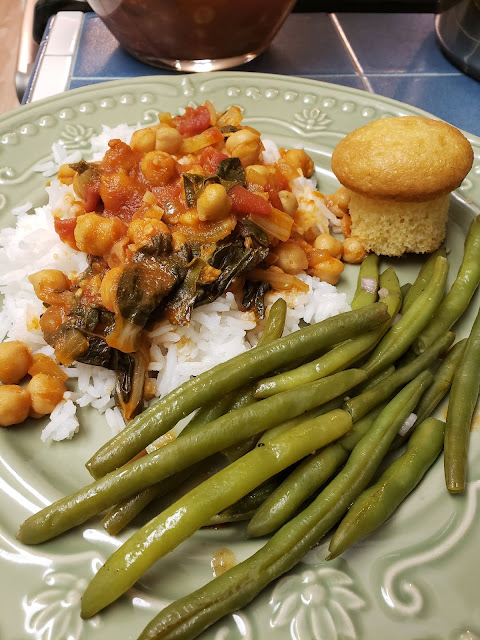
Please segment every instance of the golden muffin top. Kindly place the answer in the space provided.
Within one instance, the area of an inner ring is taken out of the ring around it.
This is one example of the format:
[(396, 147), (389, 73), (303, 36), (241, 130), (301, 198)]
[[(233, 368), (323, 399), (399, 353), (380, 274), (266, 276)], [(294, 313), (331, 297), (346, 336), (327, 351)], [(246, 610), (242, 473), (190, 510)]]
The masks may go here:
[(340, 183), (349, 189), (368, 197), (403, 202), (423, 202), (448, 194), (460, 185), (473, 164), (473, 150), (465, 136), (456, 128), (442, 121), (416, 116), (380, 118), (348, 134), (335, 148), (331, 163), (332, 169)]

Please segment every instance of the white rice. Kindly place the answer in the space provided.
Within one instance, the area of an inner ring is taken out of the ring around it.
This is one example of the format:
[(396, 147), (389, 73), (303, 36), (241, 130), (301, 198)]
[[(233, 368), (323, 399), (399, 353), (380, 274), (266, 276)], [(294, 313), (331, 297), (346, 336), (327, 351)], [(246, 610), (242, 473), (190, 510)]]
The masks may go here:
[[(32, 204), (28, 201), (11, 211), (16, 217), (16, 227), (0, 230), (0, 292), (4, 297), (0, 318), (0, 340), (20, 340), (28, 344), (34, 353), (53, 354), (53, 349), (45, 343), (38, 323), (44, 307), (34, 293), (27, 276), (42, 269), (55, 268), (69, 274), (82, 272), (87, 266), (85, 255), (72, 249), (60, 240), (54, 229), (54, 216), (62, 218), (72, 217), (73, 189), (53, 179), (47, 188), (48, 204), (32, 211)], [(253, 313), (244, 313), (238, 309), (233, 294), (229, 293), (212, 303), (194, 309), (190, 325), (179, 327), (163, 321), (151, 333), (151, 371), (158, 375), (156, 395), (161, 397), (186, 380), (255, 346), (261, 327), (256, 324)], [(80, 429), (77, 408), (91, 406), (105, 416), (105, 421), (114, 435), (124, 426), (122, 415), (114, 403), (115, 374), (102, 368), (78, 363), (62, 369), (68, 374), (67, 391), (62, 401), (55, 409), (41, 435), (41, 441), (69, 439)], [(335, 287), (305, 274), (301, 278), (311, 288), (307, 294), (285, 295), (288, 305), (285, 334), (297, 330), (301, 322), (317, 322), (350, 309), (345, 295), (338, 293)], [(314, 192), (315, 183), (299, 178), (295, 183), (295, 192), (300, 201), (314, 213), (318, 228), (327, 229), (332, 215)], [(104, 126), (101, 134), (92, 139), (90, 152), (84, 158), (98, 160), (103, 156), (110, 139), (119, 138), (128, 143), (135, 127), (121, 125), (114, 128)], [(46, 177), (54, 176), (61, 164), (81, 161), (82, 155), (78, 150), (71, 154), (57, 142), (52, 149), (52, 159), (36, 168)], [(266, 146), (268, 158), (276, 158), (278, 153), (273, 142), (267, 141)], [(281, 294), (269, 294), (267, 301), (271, 303)]]

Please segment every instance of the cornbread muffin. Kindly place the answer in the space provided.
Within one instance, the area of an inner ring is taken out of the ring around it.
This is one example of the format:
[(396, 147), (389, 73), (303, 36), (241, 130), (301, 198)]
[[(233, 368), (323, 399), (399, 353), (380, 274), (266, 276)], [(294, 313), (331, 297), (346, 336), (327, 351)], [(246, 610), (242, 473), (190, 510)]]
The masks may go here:
[(438, 248), (445, 236), (450, 193), (460, 185), (473, 164), (473, 151), (469, 142), (458, 129), (444, 122), (416, 116), (379, 119), (350, 133), (335, 148), (332, 158), (332, 169), (341, 184), (351, 191), (349, 208), (352, 224), (352, 235), (359, 237), (366, 249), (382, 255), (399, 256), (406, 252), (421, 253), (431, 252)]

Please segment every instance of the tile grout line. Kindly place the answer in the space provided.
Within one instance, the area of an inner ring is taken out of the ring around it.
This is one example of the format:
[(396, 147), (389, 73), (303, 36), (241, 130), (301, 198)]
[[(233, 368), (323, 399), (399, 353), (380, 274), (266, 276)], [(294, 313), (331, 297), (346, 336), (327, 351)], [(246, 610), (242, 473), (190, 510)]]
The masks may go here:
[(362, 67), (337, 17), (335, 13), (330, 13), (329, 15), (340, 39), (352, 62), (356, 71), (359, 75), (366, 90), (373, 94), (374, 92), (369, 80), (365, 75)]

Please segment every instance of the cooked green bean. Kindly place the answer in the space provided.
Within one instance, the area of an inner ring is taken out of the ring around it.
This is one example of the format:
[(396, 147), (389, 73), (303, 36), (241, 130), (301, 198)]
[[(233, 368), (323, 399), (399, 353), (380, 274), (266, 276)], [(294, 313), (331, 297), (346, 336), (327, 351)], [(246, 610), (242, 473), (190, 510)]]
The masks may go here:
[(166, 478), (162, 481), (150, 487), (123, 500), (111, 508), (107, 513), (102, 520), (102, 525), (110, 535), (117, 535), (121, 531), (142, 511), (154, 500), (169, 493), (175, 489), (187, 479), (195, 471), (195, 465)]
[[(357, 309), (377, 301), (377, 294), (379, 286), (379, 272), (378, 268), (379, 260), (379, 256), (371, 252), (363, 261), (360, 266), (359, 271), (356, 290), (351, 303), (351, 309)], [(369, 281), (369, 284), (374, 284), (374, 290), (370, 291), (365, 288), (365, 279)]]
[(454, 374), (450, 392), (445, 433), (445, 444), (444, 461), (446, 485), (449, 491), (453, 493), (461, 492), (466, 488), (468, 452), (472, 419), (479, 395), (480, 385), (480, 310), (467, 340), (462, 357)]
[(353, 503), (348, 512), (337, 528), (330, 542), (328, 560), (332, 559), (344, 552), (347, 548), (376, 529), (390, 517), (402, 502), (414, 489), (437, 458), (443, 447), (444, 435), (444, 422), (433, 418), (428, 418), (419, 425), (409, 440), (405, 452), (386, 469), (376, 483), (365, 490)]
[[(339, 370), (347, 368), (371, 351), (382, 337), (388, 327), (387, 323), (375, 331), (364, 334), (343, 342), (318, 358), (296, 368), (259, 381), (256, 386), (255, 393), (255, 398), (266, 398), (275, 394), (318, 379)], [(389, 293), (382, 298), (382, 302), (387, 305), (388, 312), (392, 320), (397, 316), (401, 302), (401, 295), (398, 279), (393, 269), (389, 267), (380, 277), (381, 288)]]
[(341, 408), (344, 402), (344, 398), (340, 396), (333, 399), (289, 420), (284, 421), (272, 427), (264, 432), (260, 439), (260, 442), (266, 443), (304, 421), (312, 419), (320, 416), (335, 409)]
[[(102, 520), (102, 525), (112, 535), (116, 535), (126, 526), (143, 510), (154, 500), (170, 492), (197, 470), (197, 465), (203, 461), (174, 474), (147, 488), (127, 498), (110, 508), (108, 512)], [(228, 412), (238, 395), (238, 391), (233, 391), (207, 406), (201, 407), (177, 437), (181, 437), (191, 433)]]
[(362, 370), (350, 369), (296, 389), (258, 402), (221, 417), (202, 428), (170, 442), (159, 449), (121, 467), (67, 497), (61, 499), (26, 520), (20, 528), (18, 537), (24, 544), (38, 544), (76, 526), (120, 501), (209, 456), (235, 443), (262, 432), (284, 420), (297, 416), (338, 396), (365, 379), (366, 375)]
[(417, 427), (419, 425), (431, 415), (441, 401), (445, 396), (451, 386), (454, 373), (457, 368), (465, 347), (466, 339), (457, 343), (450, 349), (438, 368), (434, 373), (434, 378), (432, 384), (427, 390), (420, 400), (416, 409), (416, 421), (412, 428), (404, 435), (397, 434), (392, 444), (391, 450), (399, 449), (409, 439)]
[(262, 503), (266, 500), (279, 485), (285, 474), (281, 473), (268, 480), (235, 503), (223, 510), (218, 514), (212, 517), (206, 522), (205, 526), (214, 526), (226, 523), (231, 523), (249, 520)]
[[(412, 287), (412, 283), (404, 283), (401, 287), (402, 299), (404, 303), (405, 299), (409, 292)], [(402, 306), (402, 312), (403, 310), (403, 304)]]
[(419, 424), (429, 417), (450, 389), (454, 374), (462, 357), (466, 343), (466, 338), (455, 344), (449, 351), (434, 374), (434, 380), (431, 386), (426, 392), (420, 401), (416, 411), (418, 424)]
[(306, 500), (325, 484), (338, 469), (344, 464), (353, 448), (367, 432), (385, 405), (374, 409), (362, 419), (355, 423), (350, 431), (336, 442), (305, 458), (270, 495), (251, 518), (247, 528), (247, 536), (252, 537), (265, 536), (275, 531), (296, 514)]
[[(281, 337), (285, 323), (287, 307), (286, 302), (282, 299), (278, 299), (272, 306), (269, 313), (266, 327), (259, 340), (256, 346), (259, 347)], [(230, 462), (234, 461), (255, 447), (258, 440), (258, 434), (244, 441), (227, 448), (222, 452)], [(255, 402), (254, 390), (255, 386), (252, 382), (238, 393), (234, 402), (230, 410), (232, 411)], [(278, 307), (280, 300), (282, 304)]]
[(87, 468), (94, 477), (99, 477), (131, 460), (135, 455), (197, 408), (206, 404), (219, 397), (295, 360), (318, 352), (351, 337), (376, 328), (388, 320), (388, 315), (385, 304), (376, 303), (360, 309), (344, 313), (307, 327), (267, 344), (250, 350), (187, 381), (132, 420), (126, 428), (100, 448), (97, 452), (87, 463)]
[(453, 284), (428, 324), (418, 336), (414, 346), (417, 352), (421, 352), (431, 344), (446, 331), (450, 329), (466, 310), (480, 282), (480, 217), (478, 216), (473, 219), (466, 237), (463, 259)]
[(88, 586), (82, 598), (81, 614), (83, 618), (89, 618), (114, 601), (136, 582), (150, 566), (190, 536), (219, 511), (234, 503), (267, 479), (304, 457), (313, 448), (319, 448), (340, 437), (351, 428), (352, 422), (348, 413), (339, 409), (301, 424), (268, 443), (256, 448), (235, 462), (221, 470), (184, 496), (140, 529), (117, 550), (109, 558), (96, 574)]
[(431, 254), (421, 268), (416, 279), (404, 297), (401, 312), (403, 314), (407, 311), (414, 301), (423, 293), (433, 274), (436, 257), (441, 256), (446, 257), (446, 253), (445, 248), (442, 247)]
[(413, 302), (397, 323), (392, 326), (377, 346), (363, 368), (371, 375), (383, 369), (390, 364), (394, 362), (407, 351), (418, 335), (427, 324), (440, 303), (444, 293), (448, 269), (448, 261), (442, 256), (438, 256), (435, 261), (435, 265), (433, 274), (425, 289)]
[(393, 364), (376, 374), (365, 381), (352, 390), (351, 397), (361, 394), (387, 379), (394, 373), (396, 369)]
[(388, 399), (399, 388), (407, 382), (432, 365), (442, 353), (446, 351), (450, 347), (454, 340), (454, 334), (449, 332), (444, 336), (422, 354), (418, 356), (410, 363), (401, 367), (393, 374), (361, 394), (353, 397), (346, 401), (345, 408), (351, 413), (354, 423), (380, 403)]
[(235, 566), (191, 594), (167, 606), (145, 628), (138, 640), (177, 640), (183, 638), (191, 640), (222, 617), (245, 606), (272, 581), (292, 568), (336, 523), (345, 513), (349, 505), (369, 483), (388, 449), (391, 441), (431, 379), (431, 374), (424, 372), (397, 395), (380, 414), (370, 430), (355, 447), (344, 468), (306, 509), (282, 527), (262, 548), (249, 558)]

